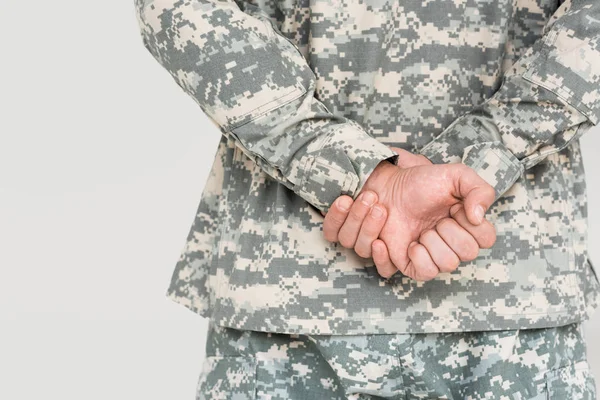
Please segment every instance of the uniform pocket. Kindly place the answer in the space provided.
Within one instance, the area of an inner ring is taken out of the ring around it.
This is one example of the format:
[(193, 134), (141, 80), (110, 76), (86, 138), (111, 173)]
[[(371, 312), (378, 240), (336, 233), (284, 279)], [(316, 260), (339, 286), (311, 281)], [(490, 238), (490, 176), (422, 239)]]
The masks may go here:
[(596, 400), (596, 387), (595, 380), (591, 372), (587, 361), (583, 360), (560, 368), (548, 371), (545, 376), (547, 389), (547, 400)]
[(197, 385), (196, 396), (196, 400), (214, 400), (218, 399), (255, 400), (256, 396), (256, 361), (255, 357), (247, 356), (207, 356), (204, 361), (199, 379)]

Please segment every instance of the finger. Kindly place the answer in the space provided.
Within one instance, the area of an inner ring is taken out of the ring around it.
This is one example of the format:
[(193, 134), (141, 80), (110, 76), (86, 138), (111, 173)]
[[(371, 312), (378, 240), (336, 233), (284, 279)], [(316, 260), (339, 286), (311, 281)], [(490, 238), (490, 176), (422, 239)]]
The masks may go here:
[(464, 199), (464, 204), (467, 216), (470, 222), (475, 225), (479, 225), (483, 220), (485, 213), (495, 200), (495, 190), (472, 169), (462, 164), (456, 164), (452, 169), (453, 175), (453, 179), (457, 196)]
[(369, 213), (363, 221), (357, 240), (354, 247), (355, 252), (360, 256), (366, 258), (371, 257), (372, 253), (372, 244), (378, 237), (386, 221), (387, 211), (385, 207), (379, 204), (375, 204), (371, 209)]
[(433, 261), (441, 272), (452, 272), (459, 266), (460, 260), (458, 255), (452, 250), (435, 229), (431, 229), (422, 233), (418, 241), (425, 247)]
[(461, 261), (469, 261), (473, 260), (477, 257), (479, 250), (479, 246), (477, 242), (470, 233), (463, 228), (452, 218), (444, 218), (437, 223), (435, 229), (441, 237), (447, 244), (458, 256)]
[(366, 191), (361, 193), (351, 207), (344, 223), (338, 233), (338, 240), (345, 248), (354, 248), (354, 246), (358, 237), (362, 223), (372, 207), (378, 199), (374, 191)]
[(459, 202), (459, 205), (453, 213), (453, 210), (450, 211), (452, 218), (472, 236), (477, 242), (480, 248), (488, 248), (492, 247), (496, 240), (496, 231), (494, 226), (488, 221), (485, 218), (480, 225), (473, 225), (467, 218), (464, 208)]
[(379, 275), (387, 279), (394, 275), (398, 270), (391, 260), (388, 252), (387, 245), (382, 240), (378, 239), (373, 242), (372, 247), (372, 256), (377, 268)]
[(463, 207), (463, 204), (461, 202), (454, 204), (450, 209), (450, 214), (451, 216), (455, 214), (459, 209)]
[(408, 254), (410, 261), (407, 269), (416, 280), (425, 281), (430, 280), (436, 277), (440, 271), (426, 249), (422, 244), (416, 242), (412, 242), (408, 249)]
[(338, 233), (346, 220), (349, 210), (353, 203), (352, 197), (343, 194), (336, 199), (325, 216), (323, 224), (323, 234), (326, 240), (333, 242), (338, 242)]

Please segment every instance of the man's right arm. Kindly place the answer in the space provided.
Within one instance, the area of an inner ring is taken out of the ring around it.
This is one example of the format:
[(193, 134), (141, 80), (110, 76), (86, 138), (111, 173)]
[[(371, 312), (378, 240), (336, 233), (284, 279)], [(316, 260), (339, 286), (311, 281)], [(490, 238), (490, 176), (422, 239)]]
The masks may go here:
[(234, 140), (236, 145), (267, 174), (296, 193), (322, 212), (327, 210), (339, 195), (345, 194), (356, 198), (370, 174), (381, 161), (395, 163), (398, 156), (390, 148), (371, 136), (355, 121), (332, 113), (315, 96), (316, 76), (297, 47), (278, 30), (266, 14), (254, 4), (229, 0), (207, 0), (187, 2), (172, 0), (135, 0), (136, 12), (144, 46), (169, 73), (181, 88), (196, 101), (199, 106), (224, 135)]

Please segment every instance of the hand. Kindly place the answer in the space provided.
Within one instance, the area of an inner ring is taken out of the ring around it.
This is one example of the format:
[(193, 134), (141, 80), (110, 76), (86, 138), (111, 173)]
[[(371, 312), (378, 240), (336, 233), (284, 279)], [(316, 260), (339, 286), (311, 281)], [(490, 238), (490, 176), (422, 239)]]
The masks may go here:
[[(462, 204), (458, 204), (450, 209), (450, 217), (440, 220), (434, 229), (427, 230), (420, 235), (418, 243), (414, 242), (409, 245), (408, 253), (410, 260), (411, 268), (424, 270), (436, 268), (441, 272), (451, 272), (455, 270), (461, 261), (472, 261), (477, 257), (480, 248), (490, 248), (496, 240), (496, 234), (493, 225), (484, 219), (480, 225), (473, 225), (468, 221)], [(385, 257), (385, 250), (380, 248), (382, 256), (376, 263), (381, 264), (384, 271), (389, 270), (391, 274), (395, 273), (395, 266), (389, 265), (389, 261)], [(374, 261), (377, 259), (374, 254)]]
[[(353, 248), (358, 255), (365, 258), (372, 257), (381, 275), (388, 277), (398, 271), (389, 257), (387, 246), (378, 236), (385, 222), (386, 212), (385, 208), (377, 204), (377, 194), (364, 190), (355, 203), (350, 196), (343, 195), (339, 197), (325, 217), (324, 226), (324, 236), (328, 241), (338, 242), (344, 247)], [(434, 263), (440, 272), (453, 272), (461, 261), (469, 261), (477, 257), (480, 248), (490, 248), (496, 239), (494, 226), (485, 220), (478, 226), (471, 224), (466, 218), (462, 205), (458, 204), (451, 208), (450, 213), (456, 223), (450, 218), (444, 219), (436, 225), (437, 230), (431, 229), (421, 234), (418, 242), (421, 246), (414, 248), (409, 244), (409, 257), (413, 264), (421, 265)], [(403, 168), (409, 168), (418, 165), (431, 165), (430, 161), (424, 156), (411, 153), (400, 148), (390, 147), (400, 155), (398, 165)], [(364, 194), (372, 196), (370, 201), (363, 202)]]
[[(451, 218), (444, 218), (437, 223), (435, 229), (427, 230), (420, 235), (418, 242), (411, 242), (408, 250), (410, 261), (417, 268), (424, 269), (433, 264), (441, 272), (452, 272), (459, 266), (460, 261), (471, 261), (478, 256), (480, 248), (490, 248), (496, 240), (496, 234), (493, 225), (485, 220), (479, 225), (473, 225), (468, 221), (462, 204), (458, 204), (450, 208)], [(389, 253), (386, 245), (378, 236), (385, 222), (385, 217), (374, 218), (369, 211), (381, 206), (376, 203), (370, 207), (360, 201), (353, 201), (351, 197), (343, 195), (339, 197), (326, 215), (324, 226), (324, 235), (327, 240), (333, 242), (338, 242), (344, 247), (353, 248), (358, 255), (365, 258), (372, 257), (380, 275), (389, 278), (398, 270), (389, 257)], [(346, 202), (346, 210), (338, 206)]]
[[(387, 210), (382, 204), (377, 204), (377, 196), (375, 192), (363, 190), (355, 202), (350, 196), (344, 195), (338, 197), (327, 214), (321, 212), (324, 217), (323, 230), (325, 239), (331, 242), (339, 242), (342, 246), (353, 249), (360, 256), (364, 258), (372, 257), (372, 244), (378, 237), (387, 217)], [(431, 161), (424, 156), (412, 153), (398, 147), (389, 147), (395, 152), (399, 154), (398, 166), (402, 168), (408, 168), (420, 165), (432, 165)], [(390, 260), (385, 243), (379, 239), (380, 244), (376, 245), (377, 249), (382, 248), (374, 257), (381, 262), (376, 265), (393, 265)]]
[[(326, 239), (332, 242), (338, 242), (344, 247), (353, 248), (358, 255), (365, 258), (372, 257), (381, 275), (388, 277), (398, 271), (390, 259), (387, 247), (383, 241), (377, 238), (385, 222), (386, 209), (377, 204), (377, 197), (375, 193), (363, 191), (355, 203), (350, 196), (340, 196), (325, 217), (323, 232)], [(431, 229), (421, 234), (417, 247), (409, 246), (409, 257), (412, 264), (421, 265), (434, 263), (440, 272), (453, 272), (461, 261), (469, 261), (475, 259), (479, 253), (479, 248), (490, 248), (496, 240), (496, 233), (492, 224), (485, 220), (479, 226), (470, 224), (460, 203), (450, 208), (451, 218), (445, 218), (436, 225), (436, 229)], [(430, 161), (424, 156), (413, 154), (403, 149), (391, 147), (400, 155), (398, 165), (403, 168), (409, 168), (418, 165), (431, 165)], [(372, 198), (371, 202), (364, 203), (360, 201), (367, 192), (371, 194)], [(379, 209), (381, 216), (377, 218), (372, 211)]]
[[(326, 240), (333, 242), (338, 242), (344, 247), (352, 249), (361, 257), (367, 258), (372, 256), (372, 243), (377, 240), (386, 220), (387, 214), (386, 208), (380, 204), (377, 204), (377, 194), (371, 191), (363, 191), (354, 202), (351, 196), (343, 195), (338, 197), (325, 217), (323, 225), (323, 234)], [(387, 252), (387, 246), (383, 245)]]
[[(392, 264), (387, 263), (387, 268), (378, 264), (378, 270), (382, 276), (390, 276), (398, 269), (411, 278), (421, 280), (433, 279), (440, 271), (435, 263), (428, 262), (423, 250), (434, 247), (439, 252), (446, 248), (441, 248), (437, 235), (443, 236), (454, 230), (452, 237), (470, 237), (458, 234), (458, 225), (452, 227), (450, 219), (437, 226), (438, 222), (451, 216), (450, 209), (464, 199), (465, 215), (464, 221), (478, 227), (483, 221), (482, 215), (494, 199), (494, 190), (472, 170), (461, 164), (439, 165), (427, 165), (422, 164), (407, 168), (400, 168), (388, 163), (381, 163), (369, 178), (363, 191), (372, 190), (377, 194), (379, 203), (387, 208), (389, 214), (379, 236), (383, 242), (376, 240), (372, 243), (373, 258), (380, 264), (379, 255), (387, 251)], [(495, 233), (486, 236), (481, 245), (486, 246), (495, 240)], [(400, 154), (403, 161), (410, 160), (410, 154), (401, 149), (394, 149)], [(459, 252), (458, 259), (468, 259), (474, 256), (472, 252)], [(451, 269), (450, 262), (439, 261), (442, 266), (442, 271)], [(435, 227), (440, 231), (436, 234), (420, 235)], [(421, 241), (427, 243), (411, 246), (410, 252), (408, 246), (413, 242)], [(478, 216), (475, 211), (477, 204), (483, 207)], [(437, 262), (440, 258), (433, 253), (428, 256)], [(414, 160), (427, 160), (421, 156), (413, 156)], [(454, 207), (452, 211), (458, 215), (459, 208)], [(359, 244), (363, 242), (357, 238)], [(413, 262), (412, 257), (418, 260)]]

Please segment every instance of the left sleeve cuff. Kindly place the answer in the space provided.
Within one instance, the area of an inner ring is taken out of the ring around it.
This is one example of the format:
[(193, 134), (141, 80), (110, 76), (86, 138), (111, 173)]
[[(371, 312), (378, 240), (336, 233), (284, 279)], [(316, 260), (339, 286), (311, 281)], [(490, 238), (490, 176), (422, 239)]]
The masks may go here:
[(524, 170), (523, 166), (515, 156), (500, 142), (488, 142), (472, 145), (466, 148), (462, 159), (462, 163), (472, 168), (481, 177), (495, 189), (495, 201), (499, 199), (519, 178), (522, 174)]

